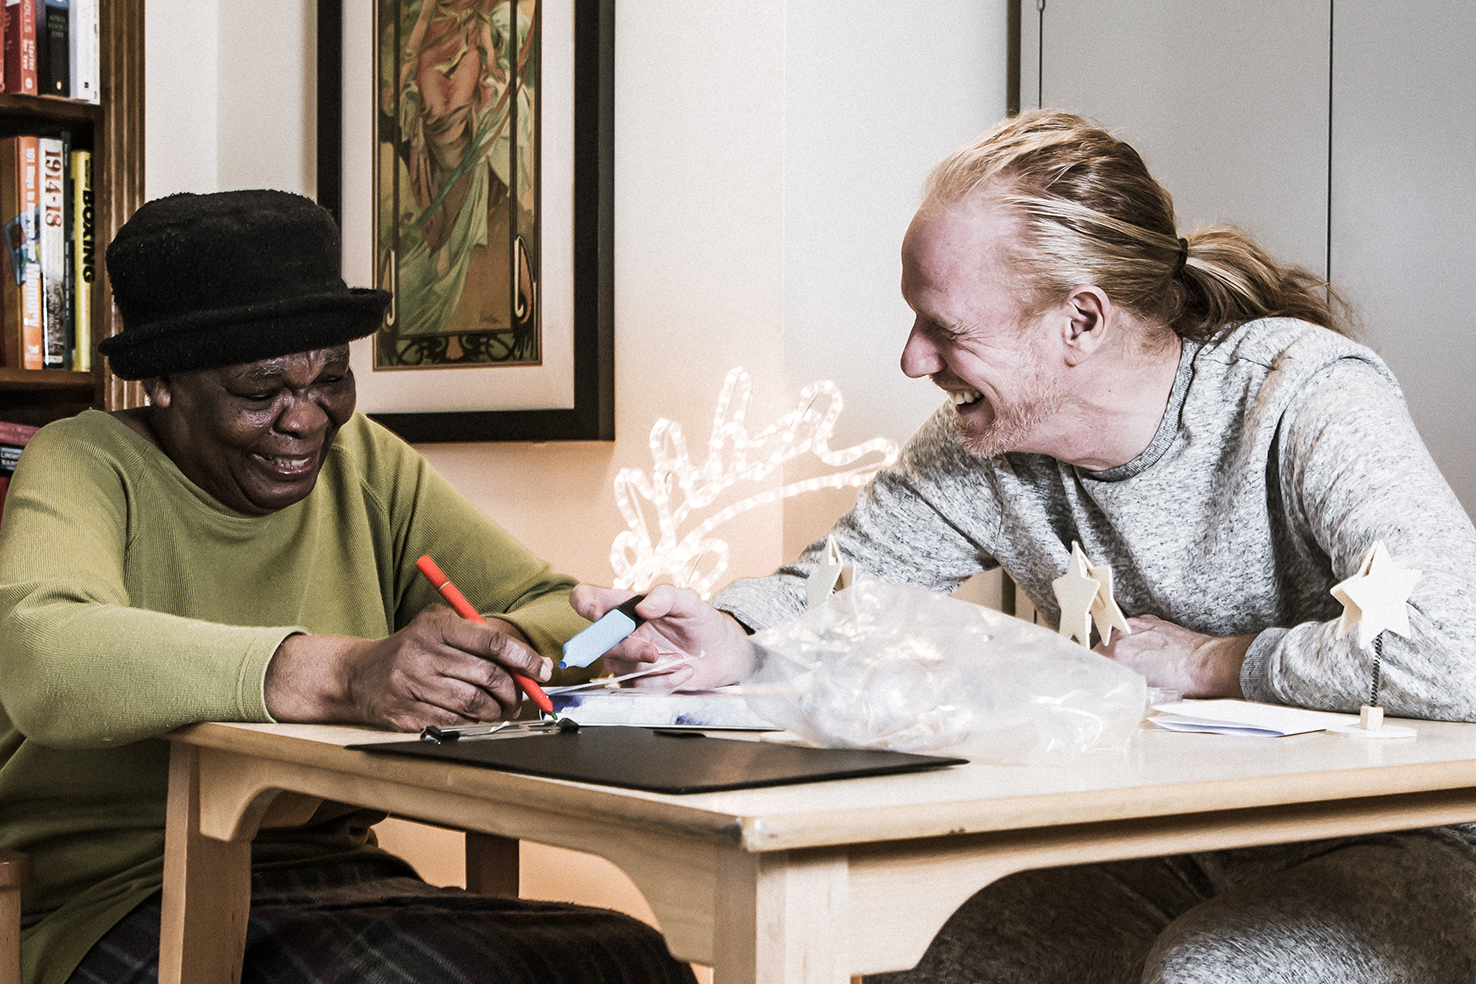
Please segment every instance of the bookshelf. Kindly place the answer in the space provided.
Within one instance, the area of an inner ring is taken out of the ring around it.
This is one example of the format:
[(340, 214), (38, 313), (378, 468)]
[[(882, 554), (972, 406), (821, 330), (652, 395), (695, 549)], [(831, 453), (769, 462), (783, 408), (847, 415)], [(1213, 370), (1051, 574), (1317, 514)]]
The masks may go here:
[[(93, 150), (93, 183), (96, 205), (97, 278), (93, 285), (93, 335), (94, 343), (118, 330), (102, 253), (120, 227), (143, 200), (144, 0), (100, 0), (100, 105), (54, 97), (0, 94), (0, 136), (26, 132), (52, 133), (66, 128), (71, 134), (75, 145)], [(139, 405), (144, 401), (140, 386), (113, 378), (94, 349), (91, 372), (0, 367), (0, 419), (37, 424), (74, 414), (88, 407), (115, 409)]]

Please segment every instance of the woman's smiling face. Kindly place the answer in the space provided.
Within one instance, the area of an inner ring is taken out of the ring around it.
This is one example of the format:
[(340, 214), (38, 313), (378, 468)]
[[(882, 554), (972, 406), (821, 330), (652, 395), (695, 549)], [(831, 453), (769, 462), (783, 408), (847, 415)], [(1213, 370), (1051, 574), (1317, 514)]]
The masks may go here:
[(346, 344), (246, 363), (193, 371), (145, 382), (153, 405), (147, 421), (159, 446), (191, 481), (228, 507), (247, 514), (266, 515), (299, 502), (311, 492), (337, 432), (351, 418), (357, 397)]

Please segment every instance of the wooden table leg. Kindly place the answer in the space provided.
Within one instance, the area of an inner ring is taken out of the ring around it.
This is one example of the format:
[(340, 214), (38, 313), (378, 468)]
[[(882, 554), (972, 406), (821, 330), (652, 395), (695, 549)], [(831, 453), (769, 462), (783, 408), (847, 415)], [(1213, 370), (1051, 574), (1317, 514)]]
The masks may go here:
[(758, 855), (731, 853), (720, 861), (714, 927), (714, 984), (849, 984), (849, 875), (847, 855), (842, 850), (778, 852)]
[(468, 831), (465, 835), (465, 873), (467, 890), (478, 894), (518, 899), (520, 892), (520, 843), (518, 839)]
[(241, 979), (250, 897), (250, 843), (218, 841), (200, 833), (199, 793), (201, 780), (199, 748), (181, 743), (172, 744), (166, 824), (166, 838), (160, 950), (159, 984), (237, 984)]

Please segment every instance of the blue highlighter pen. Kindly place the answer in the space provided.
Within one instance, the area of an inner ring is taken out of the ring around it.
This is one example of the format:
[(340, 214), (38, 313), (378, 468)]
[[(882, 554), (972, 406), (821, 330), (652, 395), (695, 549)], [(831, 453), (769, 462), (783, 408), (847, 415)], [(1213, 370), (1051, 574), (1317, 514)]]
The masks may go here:
[(563, 646), (563, 656), (558, 664), (560, 668), (586, 667), (634, 632), (646, 620), (635, 613), (636, 606), (644, 599), (645, 595), (637, 595), (607, 613), (587, 628), (569, 639)]

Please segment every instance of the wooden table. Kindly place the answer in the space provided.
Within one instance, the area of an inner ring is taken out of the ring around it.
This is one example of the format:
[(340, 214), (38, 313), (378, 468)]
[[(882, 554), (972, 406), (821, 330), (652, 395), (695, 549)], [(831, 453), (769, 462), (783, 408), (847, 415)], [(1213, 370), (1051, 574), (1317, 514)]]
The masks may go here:
[(502, 773), (462, 765), (345, 750), (343, 744), (407, 737), (351, 728), (283, 725), (201, 724), (173, 732), (160, 980), (196, 984), (238, 980), (249, 901), (249, 841), (261, 826), (304, 821), (322, 797), (466, 830), (482, 890), (517, 892), (517, 840), (525, 839), (601, 855), (626, 871), (651, 904), (674, 956), (715, 966), (716, 982), (846, 982), (851, 975), (912, 967), (950, 913), (977, 889), (1014, 871), (1058, 865), (1476, 821), (1476, 725), (1418, 722), (1418, 740), (1379, 742), (1316, 734), (1270, 739), (1178, 734), (1143, 728), (1124, 753), (1094, 753), (1064, 767), (970, 765), (937, 772), (686, 796), (655, 794)]

